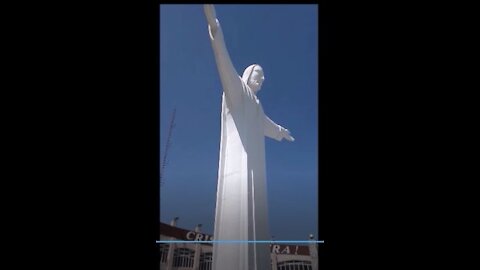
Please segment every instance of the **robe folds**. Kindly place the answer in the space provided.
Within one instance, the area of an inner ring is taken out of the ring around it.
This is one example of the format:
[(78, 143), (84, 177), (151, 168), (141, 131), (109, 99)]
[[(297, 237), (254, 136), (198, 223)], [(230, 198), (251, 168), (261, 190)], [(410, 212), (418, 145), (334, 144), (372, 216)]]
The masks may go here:
[[(218, 27), (214, 37), (209, 30), (210, 37), (223, 90), (221, 118), (221, 134), (214, 235), (214, 240), (270, 240), (268, 220), (267, 194), (265, 160), (265, 136), (281, 141), (281, 128), (266, 116), (260, 102), (247, 83), (246, 76), (240, 77), (234, 68), (229, 57), (225, 44), (222, 30), (217, 20)], [(235, 270), (262, 270), (271, 269), (269, 244), (223, 243), (213, 243), (213, 270), (220, 270), (230, 269)]]

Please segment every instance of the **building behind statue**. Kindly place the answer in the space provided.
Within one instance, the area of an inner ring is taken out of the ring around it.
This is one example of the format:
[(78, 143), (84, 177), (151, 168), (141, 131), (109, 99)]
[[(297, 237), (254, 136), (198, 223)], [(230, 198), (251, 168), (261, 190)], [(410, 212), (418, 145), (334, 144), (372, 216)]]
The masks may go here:
[[(169, 243), (171, 244), (159, 243), (160, 255), (160, 270), (185, 270), (189, 269), (196, 270), (208, 270), (212, 269), (212, 244), (208, 243)], [(301, 245), (291, 244), (293, 245), (270, 244), (272, 270), (309, 270), (318, 269), (318, 265), (317, 244)], [(176, 227), (176, 219), (169, 224), (160, 223), (160, 240), (188, 240), (192, 241), (213, 240), (213, 236), (205, 233), (201, 233), (201, 225), (197, 225), (193, 230), (184, 229)]]

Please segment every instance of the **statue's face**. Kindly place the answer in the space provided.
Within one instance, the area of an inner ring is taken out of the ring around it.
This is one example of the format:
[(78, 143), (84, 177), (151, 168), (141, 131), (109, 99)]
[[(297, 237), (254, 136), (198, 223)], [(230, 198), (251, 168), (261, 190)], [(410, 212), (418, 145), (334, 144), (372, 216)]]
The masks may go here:
[(255, 92), (259, 91), (265, 79), (264, 75), (263, 70), (259, 65), (256, 65), (254, 68), (249, 80), (249, 85), (252, 89)]

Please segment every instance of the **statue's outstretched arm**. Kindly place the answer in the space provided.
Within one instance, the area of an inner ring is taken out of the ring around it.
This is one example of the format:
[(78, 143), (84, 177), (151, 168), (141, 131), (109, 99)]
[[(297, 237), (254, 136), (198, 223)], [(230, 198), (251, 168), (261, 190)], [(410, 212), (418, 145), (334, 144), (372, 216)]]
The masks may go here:
[(242, 91), (231, 91), (236, 90), (243, 89), (241, 80), (231, 61), (224, 39), (223, 34), (219, 21), (216, 17), (216, 14), (214, 6), (210, 4), (205, 4), (204, 9), (205, 15), (208, 23), (209, 33), (214, 53), (215, 58), (223, 89), (227, 97), (229, 98), (233, 105), (241, 102)]
[(281, 126), (273, 122), (269, 117), (265, 115), (264, 124), (264, 135), (273, 139), (280, 141), (283, 139), (285, 139), (292, 142), (295, 140), (290, 134), (289, 130), (284, 128)]

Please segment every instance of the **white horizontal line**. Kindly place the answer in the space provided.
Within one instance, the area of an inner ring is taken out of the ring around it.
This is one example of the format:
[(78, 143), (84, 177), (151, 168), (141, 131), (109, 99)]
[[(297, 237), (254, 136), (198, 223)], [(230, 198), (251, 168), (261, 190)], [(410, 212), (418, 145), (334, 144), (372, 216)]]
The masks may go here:
[(196, 240), (157, 240), (156, 243), (267, 243), (271, 244), (280, 243), (324, 243), (324, 240), (317, 240), (319, 241), (311, 240), (271, 240), (273, 241), (265, 240), (200, 240), (194, 241)]

